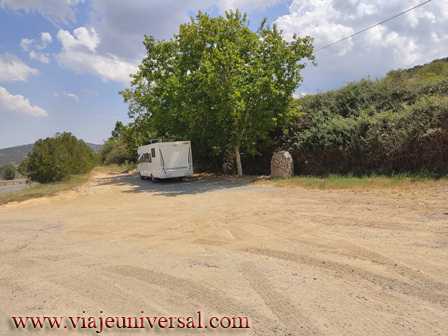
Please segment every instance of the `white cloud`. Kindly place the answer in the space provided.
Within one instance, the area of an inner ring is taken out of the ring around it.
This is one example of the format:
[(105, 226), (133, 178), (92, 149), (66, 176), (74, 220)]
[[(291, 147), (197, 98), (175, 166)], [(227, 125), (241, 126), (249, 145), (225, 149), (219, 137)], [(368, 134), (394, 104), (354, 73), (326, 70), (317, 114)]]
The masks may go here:
[(36, 47), (37, 49), (42, 50), (46, 49), (47, 45), (52, 42), (52, 38), (50, 33), (46, 32), (42, 32), (41, 35), (41, 43), (37, 44)]
[(357, 9), (357, 14), (361, 16), (366, 15), (368, 16), (371, 15), (375, 14), (378, 10), (376, 6), (370, 3), (362, 3), (364, 2), (360, 3)]
[(292, 0), (186, 0), (178, 1), (154, 0), (92, 0), (92, 6), (93, 10), (90, 24), (95, 27), (96, 31), (101, 39), (101, 43), (97, 49), (97, 53), (103, 55), (112, 54), (122, 59), (127, 59), (133, 61), (137, 59), (139, 64), (145, 53), (145, 49), (143, 45), (143, 33), (158, 39), (170, 39), (179, 29), (180, 24), (190, 21), (190, 15), (195, 16), (198, 10), (205, 12), (218, 9), (221, 14), (227, 9), (238, 8), (244, 11), (262, 11), (272, 6), (282, 4), (287, 5)]
[(238, 9), (242, 11), (257, 9), (264, 9), (283, 3), (289, 3), (291, 0), (217, 0), (217, 5), (221, 13), (223, 13), (227, 10), (233, 10)]
[[(49, 53), (43, 53), (42, 51), (47, 48), (47, 45), (52, 42), (52, 37), (50, 33), (46, 32), (41, 32), (41, 39), (40, 44), (33, 39), (29, 39), (23, 38), (21, 41), (20, 45), (23, 51), (29, 52), (29, 56), (31, 60), (35, 60), (44, 63), (48, 64), (50, 62)], [(41, 51), (35, 51), (35, 49), (39, 50)]]
[(30, 46), (34, 41), (33, 39), (29, 39), (23, 38), (21, 41), (20, 45), (23, 51), (28, 51), (30, 50)]
[(45, 53), (32, 51), (29, 54), (31, 60), (34, 60), (47, 64), (50, 62), (49, 55)]
[(33, 39), (22, 38), (20, 45), (22, 49), (22, 50), (27, 52), (33, 49), (37, 49), (42, 50), (46, 49), (47, 45), (52, 42), (52, 37), (50, 33), (46, 32), (42, 32), (41, 35), (41, 39), (40, 43), (38, 43)]
[(15, 81), (27, 81), (29, 75), (36, 75), (40, 74), (38, 70), (30, 67), (21, 61), (20, 59), (13, 55), (8, 53), (3, 53), (5, 54), (0, 54), (0, 82)]
[(43, 109), (37, 106), (31, 106), (28, 99), (27, 99), (21, 95), (13, 95), (8, 92), (5, 88), (0, 86), (0, 109), (2, 109), (18, 113), (32, 116), (37, 117), (48, 117), (48, 113)]
[(84, 47), (93, 52), (95, 52), (96, 48), (100, 42), (99, 38), (94, 28), (90, 28), (90, 30), (84, 27), (79, 27), (73, 31), (73, 35), (69, 32), (62, 29), (58, 32), (57, 36), (63, 45), (64, 48), (68, 49), (72, 49), (76, 47)]
[[(370, 75), (374, 78), (385, 75), (390, 69), (407, 68), (419, 64), (423, 64), (448, 55), (448, 35), (446, 23), (448, 19), (448, 3), (443, 0), (434, 0), (418, 8), (383, 24), (316, 53), (318, 67), (304, 69), (304, 85), (310, 87), (312, 91), (334, 87), (337, 80), (339, 87), (350, 81), (357, 80)], [(293, 0), (290, 7), (290, 14), (278, 18), (276, 22), (286, 38), (290, 39), (294, 33), (303, 36), (309, 35), (314, 38), (314, 47), (318, 49), (362, 30), (417, 5), (419, 1), (404, 2), (397, 0)]]
[(137, 72), (137, 62), (129, 62), (111, 54), (101, 55), (96, 53), (96, 49), (101, 41), (93, 28), (89, 29), (81, 27), (74, 30), (73, 36), (70, 32), (61, 29), (57, 35), (62, 44), (62, 51), (56, 55), (56, 59), (59, 64), (78, 73), (88, 73), (96, 75), (100, 77), (104, 80), (110, 80), (129, 84), (130, 79), (129, 74)]
[(37, 12), (47, 19), (53, 22), (59, 22), (67, 23), (67, 19), (73, 21), (75, 20), (75, 13), (73, 8), (80, 3), (84, 2), (84, 0), (0, 0), (0, 8), (8, 8), (15, 11), (19, 11), (23, 10), (27, 13), (32, 12)]
[(79, 102), (79, 98), (76, 94), (70, 93), (64, 91), (63, 94), (63, 95), (72, 99), (77, 102)]
[[(302, 1), (294, 0), (290, 7), (291, 14), (280, 17), (277, 21), (278, 25), (284, 32), (285, 38), (291, 39), (295, 32), (302, 36), (312, 36), (315, 40), (315, 45), (321, 46), (326, 45), (355, 33), (352, 27), (341, 23), (347, 19), (342, 12), (334, 8), (332, 0), (324, 0)], [(352, 40), (347, 40), (339, 44), (333, 49), (340, 56), (344, 55), (350, 51), (352, 47)]]
[(56, 92), (55, 91), (53, 95), (56, 97), (59, 97), (59, 94)]
[[(226, 9), (238, 7), (243, 10), (261, 10), (278, 4), (291, 2), (291, 0), (197, 0), (170, 1), (162, 0), (92, 0), (92, 8), (90, 24), (95, 30), (84, 28), (78, 31), (71, 32), (63, 31), (58, 34), (58, 38), (63, 41), (64, 49), (58, 57), (59, 64), (79, 72), (96, 74), (107, 80), (111, 80), (129, 83), (129, 74), (137, 70), (136, 65), (140, 63), (146, 52), (143, 44), (144, 34), (161, 39), (169, 39), (178, 31), (180, 24), (187, 22), (199, 10), (207, 11), (215, 6), (221, 13)], [(84, 49), (90, 46), (90, 53)]]
[(93, 0), (92, 3), (94, 10), (91, 17), (91, 25), (95, 27), (96, 31), (101, 39), (101, 43), (98, 47), (97, 52), (102, 55), (112, 54), (122, 59), (134, 60), (138, 58), (140, 61), (145, 53), (145, 49), (143, 45), (144, 34), (150, 35), (160, 39), (169, 39), (178, 31), (180, 23), (189, 22), (189, 15), (200, 9), (210, 8), (218, 0), (187, 0), (177, 1), (173, 6), (173, 2), (162, 0), (149, 0), (145, 1), (135, 0)]
[(41, 38), (42, 42), (49, 43), (53, 42), (52, 41), (52, 37), (50, 33), (48, 32), (42, 32), (41, 34)]

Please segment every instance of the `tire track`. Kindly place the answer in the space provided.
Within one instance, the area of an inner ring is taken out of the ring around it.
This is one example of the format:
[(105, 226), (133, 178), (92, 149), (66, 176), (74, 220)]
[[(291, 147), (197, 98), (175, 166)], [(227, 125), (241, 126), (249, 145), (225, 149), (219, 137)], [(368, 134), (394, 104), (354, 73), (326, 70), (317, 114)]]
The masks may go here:
[(139, 267), (129, 266), (117, 266), (108, 269), (113, 273), (126, 277), (136, 279), (143, 282), (162, 287), (170, 291), (190, 298), (193, 302), (196, 301), (201, 304), (201, 309), (206, 310), (207, 307), (219, 314), (235, 316), (248, 316), (251, 320), (255, 320), (260, 323), (257, 327), (263, 327), (267, 329), (271, 327), (274, 322), (264, 316), (261, 316), (250, 306), (245, 305), (240, 302), (236, 302), (230, 298), (226, 296), (224, 292), (214, 288), (204, 286), (198, 283), (185, 279)]
[(444, 286), (445, 290), (442, 288), (434, 288), (420, 285), (419, 283), (409, 283), (396, 279), (380, 275), (371, 270), (352, 265), (345, 264), (335, 261), (306, 255), (271, 249), (261, 248), (252, 248), (241, 249), (241, 251), (259, 255), (267, 256), (294, 262), (301, 264), (305, 264), (312, 267), (320, 268), (327, 272), (330, 271), (338, 276), (347, 276), (363, 280), (374, 284), (386, 292), (392, 290), (397, 291), (407, 296), (412, 295), (426, 301), (440, 305), (446, 309), (448, 306), (448, 286)]
[[(346, 313), (348, 317), (341, 320), (337, 326), (343, 329), (344, 335), (354, 335), (354, 332), (361, 336), (366, 334), (366, 329), (362, 329), (358, 327), (353, 331), (351, 324), (349, 327), (344, 326), (344, 322), (356, 320), (365, 321), (364, 326), (370, 326), (370, 330), (379, 331), (383, 336), (395, 335), (399, 335), (390, 329), (369, 316), (369, 312), (366, 310), (365, 303), (352, 297), (341, 294), (341, 291), (337, 290), (333, 290), (325, 283), (319, 282), (319, 288), (314, 291), (322, 297), (322, 302), (331, 303), (334, 307), (338, 307), (339, 314), (343, 314)], [(282, 247), (290, 247), (295, 251), (296, 246), (292, 243), (288, 241), (282, 243)], [(318, 243), (314, 245), (321, 247), (330, 247), (330, 246)], [(351, 329), (347, 330), (347, 328)]]
[[(424, 288), (430, 286), (432, 290), (440, 291), (442, 293), (448, 293), (448, 284), (434, 280), (423, 274), (417, 270), (399, 261), (374, 251), (370, 249), (343, 239), (342, 239), (323, 245), (318, 243), (315, 245), (323, 248), (330, 253), (337, 254), (350, 258), (356, 258), (373, 262), (384, 267), (393, 273), (398, 274), (407, 279), (409, 282)], [(286, 242), (282, 245), (290, 246), (294, 248), (296, 246), (290, 242)]]
[[(340, 321), (342, 327), (342, 322), (357, 321), (363, 321), (362, 325), (356, 327), (356, 330), (350, 329), (345, 332), (346, 335), (354, 335), (354, 331), (356, 331), (356, 335), (360, 335), (360, 336), (373, 334), (378, 335), (389, 336), (393, 335), (398, 336), (402, 334), (394, 330), (394, 326), (384, 321), (380, 321), (372, 316), (372, 310), (366, 308), (366, 304), (360, 300), (347, 295), (343, 295), (341, 291), (330, 288), (326, 283), (320, 283), (319, 290), (324, 302), (331, 303), (334, 307), (338, 307), (338, 314), (346, 313), (348, 317)], [(351, 328), (351, 326), (346, 328)]]
[(322, 335), (318, 328), (313, 324), (307, 316), (296, 307), (294, 305), (287, 297), (273, 287), (270, 283), (269, 279), (251, 262), (243, 262), (240, 264), (242, 272), (252, 287), (262, 298), (268, 308), (276, 315), (278, 319), (287, 329), (288, 335), (295, 335), (299, 329), (300, 331), (299, 335)]
[[(407, 265), (399, 264), (393, 259), (357, 244), (342, 239), (325, 245), (320, 243), (312, 244), (307, 244), (317, 246), (333, 253), (338, 252), (350, 258), (357, 258), (358, 256), (367, 260), (376, 260), (377, 263), (383, 264), (403, 276), (407, 275), (408, 279), (417, 283), (421, 286), (426, 286), (431, 282), (438, 286), (445, 285), (431, 280)], [(384, 335), (396, 335), (403, 334), (413, 336), (415, 333), (404, 328), (399, 331), (395, 331), (397, 324), (376, 321), (375, 319), (369, 317), (369, 312), (366, 310), (364, 301), (351, 296), (345, 296), (341, 294), (341, 291), (333, 290), (325, 283), (320, 291), (326, 294), (324, 300), (329, 302), (333, 301), (336, 306), (340, 305), (346, 308), (356, 320), (363, 320)], [(420, 324), (425, 325), (427, 330), (433, 330), (438, 335), (442, 335), (440, 328), (435, 326), (424, 319), (418, 318)], [(369, 297), (374, 299), (379, 305), (384, 306), (384, 291), (379, 292), (381, 293), (369, 292)], [(296, 245), (289, 241), (282, 243), (282, 247), (290, 247), (296, 251)], [(388, 305), (387, 310), (393, 310), (396, 316), (400, 316), (403, 313), (398, 308), (394, 309)], [(353, 253), (341, 253), (341, 247), (348, 249)], [(414, 315), (408, 323), (416, 322)], [(359, 335), (364, 335), (365, 331), (359, 330)], [(345, 332), (347, 335), (352, 333)]]
[(418, 283), (425, 286), (430, 285), (434, 288), (438, 288), (441, 290), (448, 290), (448, 284), (438, 282), (433, 280), (411, 267), (399, 261), (357, 244), (355, 244), (345, 240), (339, 240), (334, 243), (344, 248), (337, 248), (337, 251), (342, 255), (350, 257), (356, 257), (372, 261), (383, 266), (392, 271), (399, 274), (404, 277), (408, 278), (410, 281)]

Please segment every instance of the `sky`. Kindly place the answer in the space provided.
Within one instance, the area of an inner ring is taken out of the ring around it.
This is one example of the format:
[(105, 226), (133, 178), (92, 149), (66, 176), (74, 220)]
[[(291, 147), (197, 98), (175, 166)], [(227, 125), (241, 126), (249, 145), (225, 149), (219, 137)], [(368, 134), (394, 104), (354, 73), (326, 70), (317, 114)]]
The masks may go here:
[[(170, 39), (178, 30), (180, 24), (186, 22), (200, 10), (213, 16), (222, 15), (229, 9), (238, 9), (247, 13), (251, 23), (251, 29), (255, 30), (264, 17), (282, 29), (285, 40), (290, 40), (294, 34), (313, 37), (315, 50), (355, 33), (402, 12), (425, 1), (369, 0), (125, 0), (0, 0), (0, 148), (33, 143), (40, 138), (50, 137), (59, 132), (70, 132), (87, 142), (100, 144), (109, 137), (116, 121), (128, 123), (127, 106), (118, 92), (130, 86), (130, 74), (135, 72), (146, 52), (142, 43), (144, 34), (160, 39)], [(315, 53), (318, 67), (310, 65), (302, 71), (303, 82), (296, 92), (296, 96), (339, 88), (350, 82), (369, 77), (373, 79), (384, 77), (391, 69), (406, 68), (448, 56), (448, 0), (433, 0), (416, 9), (374, 28)]]

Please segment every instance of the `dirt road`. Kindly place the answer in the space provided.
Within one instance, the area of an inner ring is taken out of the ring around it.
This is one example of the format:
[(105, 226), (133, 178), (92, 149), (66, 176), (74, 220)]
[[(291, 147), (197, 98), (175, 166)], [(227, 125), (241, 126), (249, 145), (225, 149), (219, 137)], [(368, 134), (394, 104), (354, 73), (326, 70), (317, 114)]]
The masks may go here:
[[(200, 310), (204, 319), (215, 316), (249, 317), (250, 329), (161, 329), (158, 334), (171, 331), (178, 335), (206, 334), (273, 335), (389, 335), (448, 335), (448, 189), (362, 192), (316, 191), (301, 189), (279, 189), (258, 185), (246, 185), (215, 179), (153, 184), (131, 175), (100, 175), (80, 188), (54, 197), (0, 206), (0, 298), (0, 335), (24, 334), (25, 330), (15, 328), (11, 316), (105, 317), (110, 316), (194, 316)], [(95, 329), (81, 329), (75, 330), (46, 330), (44, 335), (97, 334)], [(156, 332), (148, 329), (114, 329), (102, 331), (107, 335), (127, 335)]]

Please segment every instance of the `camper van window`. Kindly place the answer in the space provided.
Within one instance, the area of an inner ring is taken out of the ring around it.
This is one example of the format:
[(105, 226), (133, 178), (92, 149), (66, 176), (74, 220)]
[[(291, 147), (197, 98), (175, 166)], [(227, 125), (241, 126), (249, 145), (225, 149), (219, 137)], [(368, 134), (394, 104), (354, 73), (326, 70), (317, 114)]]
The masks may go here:
[(143, 156), (143, 157), (142, 161), (146, 163), (151, 163), (151, 158), (149, 154), (150, 153), (145, 153)]
[(155, 157), (156, 156), (155, 149), (156, 148), (153, 148), (151, 149), (152, 157)]

